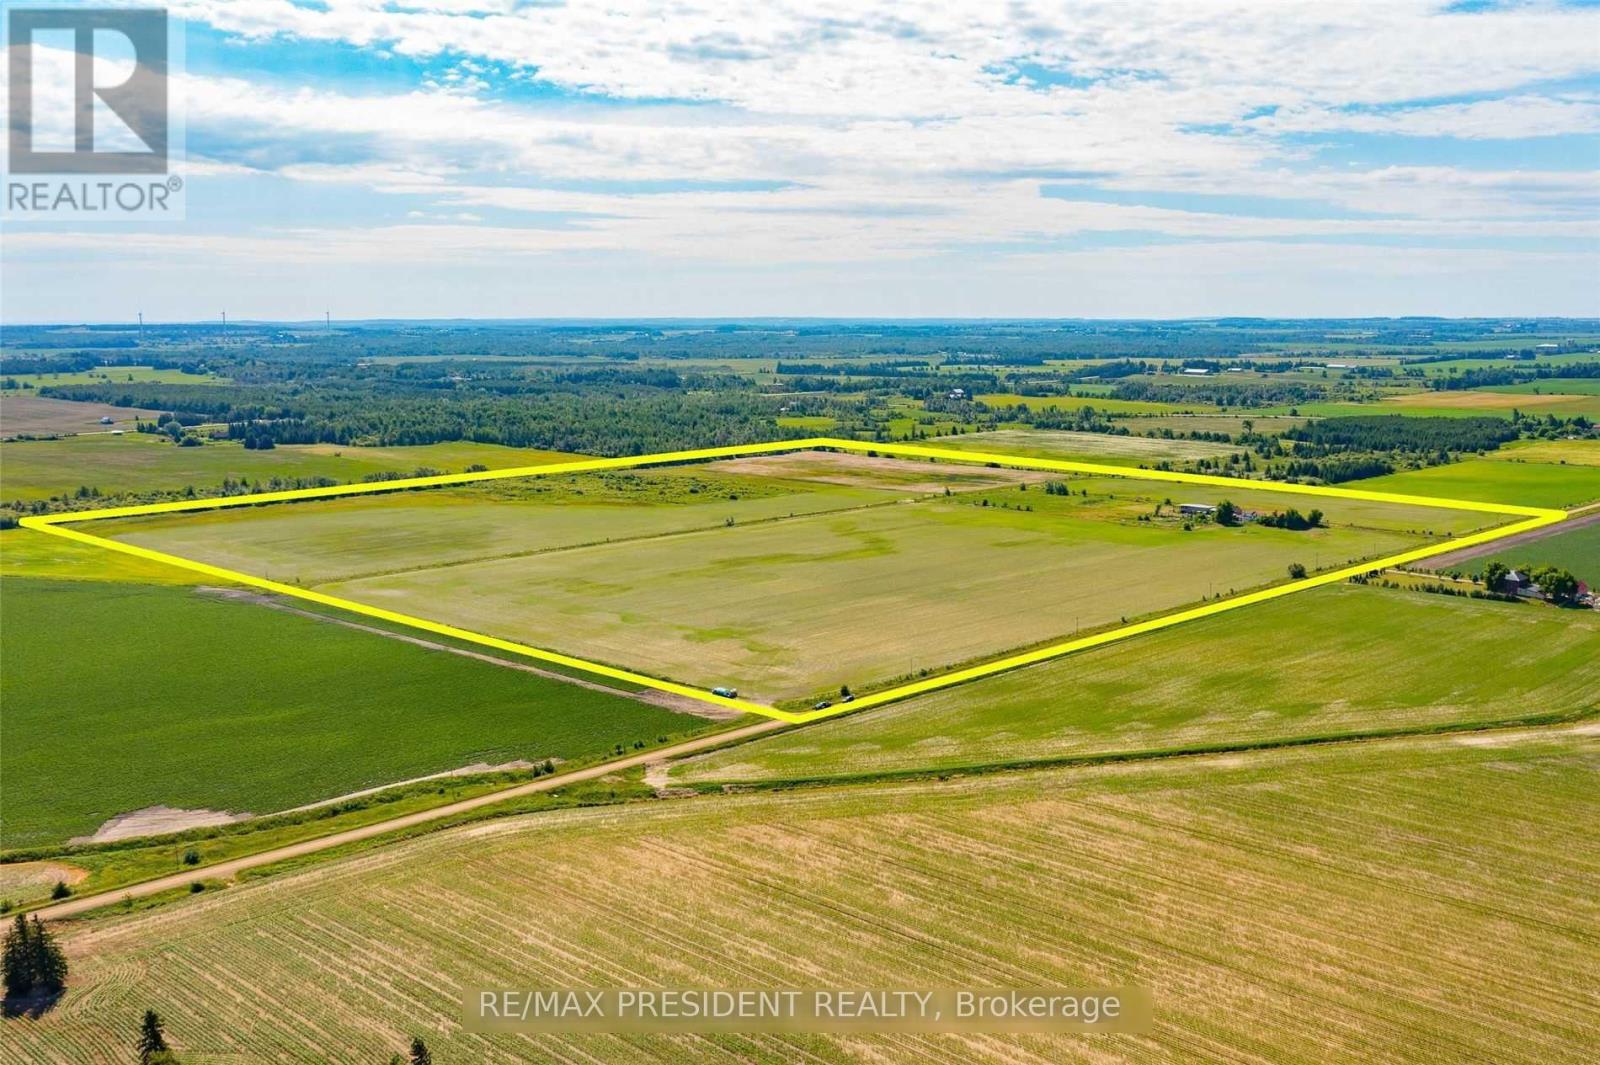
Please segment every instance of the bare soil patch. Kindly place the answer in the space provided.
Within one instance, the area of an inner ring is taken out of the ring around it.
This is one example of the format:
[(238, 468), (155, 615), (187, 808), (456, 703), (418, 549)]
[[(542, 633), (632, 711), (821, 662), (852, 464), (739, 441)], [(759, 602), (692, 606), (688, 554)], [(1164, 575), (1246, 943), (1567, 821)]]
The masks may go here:
[(92, 836), (71, 838), (70, 843), (94, 843), (114, 841), (142, 836), (174, 833), (196, 828), (224, 825), (251, 818), (254, 814), (207, 810), (188, 810), (157, 805), (115, 816), (104, 823)]

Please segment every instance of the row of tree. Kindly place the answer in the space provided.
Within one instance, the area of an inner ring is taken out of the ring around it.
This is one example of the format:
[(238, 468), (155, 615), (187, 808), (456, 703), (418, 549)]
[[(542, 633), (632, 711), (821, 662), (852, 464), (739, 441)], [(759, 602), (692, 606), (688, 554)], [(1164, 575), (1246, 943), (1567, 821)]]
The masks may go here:
[(0, 974), (7, 999), (23, 998), (33, 995), (56, 995), (64, 988), (68, 974), (68, 962), (52, 934), (37, 917), (29, 919), (19, 913), (15, 918), (0, 947)]

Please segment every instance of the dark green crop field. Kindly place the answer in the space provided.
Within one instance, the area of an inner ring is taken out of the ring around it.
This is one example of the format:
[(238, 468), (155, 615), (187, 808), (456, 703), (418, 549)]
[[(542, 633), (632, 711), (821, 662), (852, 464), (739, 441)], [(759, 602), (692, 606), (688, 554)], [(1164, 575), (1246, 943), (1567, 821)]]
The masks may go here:
[(476, 763), (585, 759), (627, 744), (700, 731), (710, 722), (625, 698), (193, 589), (109, 582), (11, 578), (0, 583), (5, 650), (0, 666), (4, 697), (0, 768), (4, 778), (3, 841), (6, 848), (53, 842), (94, 832), (108, 818), (155, 805), (259, 814)]

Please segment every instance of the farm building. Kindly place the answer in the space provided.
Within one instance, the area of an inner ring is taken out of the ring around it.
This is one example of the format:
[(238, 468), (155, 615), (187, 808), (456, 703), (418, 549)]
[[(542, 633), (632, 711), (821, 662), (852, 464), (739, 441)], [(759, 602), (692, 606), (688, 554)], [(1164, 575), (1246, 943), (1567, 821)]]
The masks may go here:
[(1183, 503), (1178, 505), (1180, 514), (1186, 516), (1209, 516), (1214, 515), (1217, 509), (1215, 505), (1199, 503)]

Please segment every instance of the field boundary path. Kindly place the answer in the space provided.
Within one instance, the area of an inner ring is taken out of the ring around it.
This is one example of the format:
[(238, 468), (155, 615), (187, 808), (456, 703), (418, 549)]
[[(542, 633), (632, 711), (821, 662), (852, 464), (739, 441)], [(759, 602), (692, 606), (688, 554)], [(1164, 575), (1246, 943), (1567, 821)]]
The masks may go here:
[(728, 743), (736, 743), (790, 726), (785, 722), (769, 719), (747, 726), (549, 776), (455, 802), (210, 865), (64, 901), (32, 911), (30, 915), (49, 920), (67, 918), (128, 899), (144, 898), (206, 880), (234, 877), (241, 872), (367, 840), (393, 832), (446, 819), (517, 798), (549, 791), (659, 761), (681, 757)]

